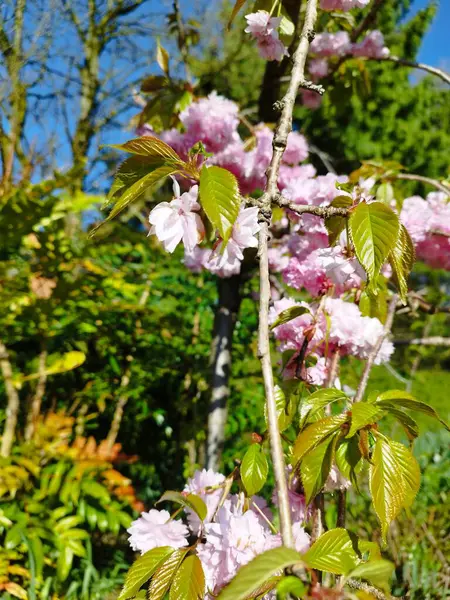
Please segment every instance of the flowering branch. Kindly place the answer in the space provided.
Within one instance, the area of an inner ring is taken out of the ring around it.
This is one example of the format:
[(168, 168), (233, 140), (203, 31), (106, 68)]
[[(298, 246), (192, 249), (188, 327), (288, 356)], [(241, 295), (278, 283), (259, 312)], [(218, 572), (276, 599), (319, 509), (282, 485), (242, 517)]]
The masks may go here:
[(367, 385), (372, 367), (380, 349), (385, 339), (391, 330), (398, 298), (398, 294), (394, 294), (389, 305), (386, 319), (383, 330), (372, 350), (370, 353), (365, 365), (364, 370), (355, 395), (354, 400), (355, 403), (361, 401), (364, 395)]
[(270, 442), (280, 513), (280, 527), (284, 545), (288, 547), (294, 546), (291, 524), (290, 510), (283, 452), (280, 435), (274, 390), (273, 374), (270, 353), (269, 330), (269, 314), (270, 288), (268, 254), (269, 225), (271, 217), (271, 205), (279, 196), (277, 183), (281, 162), (287, 143), (287, 139), (292, 127), (293, 110), (298, 91), (305, 81), (304, 72), (310, 42), (314, 36), (314, 26), (317, 14), (317, 0), (307, 0), (305, 19), (300, 37), (300, 41), (294, 55), (294, 63), (287, 92), (280, 104), (281, 113), (273, 140), (273, 155), (268, 169), (266, 190), (261, 198), (260, 215), (261, 227), (259, 235), (260, 287), (259, 334), (258, 351), (261, 362), (266, 396)]

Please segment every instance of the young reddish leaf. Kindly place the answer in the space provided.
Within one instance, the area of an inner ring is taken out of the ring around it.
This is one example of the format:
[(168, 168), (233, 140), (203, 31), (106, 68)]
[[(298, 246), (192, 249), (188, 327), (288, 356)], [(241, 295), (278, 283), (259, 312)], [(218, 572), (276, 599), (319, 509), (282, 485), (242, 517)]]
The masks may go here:
[(403, 304), (407, 304), (407, 296), (408, 288), (407, 279), (413, 267), (415, 259), (415, 248), (408, 232), (405, 227), (401, 225), (398, 237), (396, 243), (389, 256), (389, 262), (393, 271), (393, 279), (399, 292)]
[(397, 454), (392, 445), (388, 440), (378, 437), (375, 446), (372, 458), (372, 463), (370, 469), (370, 489), (374, 508), (381, 525), (382, 540), (386, 542), (387, 531), (391, 522), (397, 517), (405, 503), (406, 493), (406, 489), (403, 476), (403, 470)]
[(252, 444), (248, 449), (243, 459), (240, 469), (241, 478), (248, 496), (252, 496), (258, 493), (267, 480), (268, 470), (269, 469), (267, 459), (260, 444)]
[(185, 559), (176, 573), (170, 588), (169, 596), (169, 600), (203, 600), (205, 593), (205, 578), (201, 562), (197, 555), (192, 554)]
[(143, 136), (143, 137), (131, 139), (123, 144), (115, 144), (108, 146), (132, 154), (145, 157), (147, 159), (148, 163), (155, 162), (159, 165), (163, 160), (162, 164), (183, 166), (185, 163), (170, 146), (158, 138), (151, 136)]
[(321, 535), (317, 540), (302, 557), (308, 567), (315, 569), (340, 575), (349, 573), (357, 566), (360, 561), (359, 555), (355, 549), (357, 546), (355, 538), (352, 538), (347, 530), (342, 528), (335, 528)]
[(221, 592), (218, 597), (218, 600), (245, 600), (266, 581), (279, 571), (291, 566), (302, 563), (302, 559), (299, 553), (292, 549), (283, 547), (273, 549), (269, 550), (257, 556), (249, 563), (245, 565), (240, 569), (235, 577)]
[(141, 92), (148, 93), (158, 91), (165, 87), (170, 83), (167, 77), (159, 75), (152, 75), (147, 77), (142, 81), (141, 86)]
[(174, 551), (155, 573), (152, 578), (148, 591), (148, 600), (163, 600), (170, 587), (176, 572), (188, 551), (185, 547)]
[(327, 417), (310, 425), (299, 434), (295, 442), (293, 450), (293, 457), (298, 462), (309, 452), (315, 448), (319, 443), (333, 433), (340, 429), (341, 425), (346, 422), (348, 418), (346, 414)]
[(127, 600), (135, 596), (142, 585), (148, 581), (174, 551), (173, 548), (165, 546), (152, 549), (147, 552), (140, 557), (136, 561), (129, 570), (126, 576), (124, 586), (117, 600)]
[(351, 238), (357, 257), (367, 274), (369, 291), (376, 292), (377, 281), (381, 268), (396, 244), (400, 226), (398, 217), (390, 208), (379, 202), (369, 203), (362, 202), (352, 211), (349, 221), (349, 229)]
[(204, 167), (200, 171), (200, 184), (199, 191), (201, 204), (208, 218), (212, 224), (218, 231), (225, 244), (226, 244), (231, 234), (233, 226), (239, 213), (241, 201), (239, 191), (237, 179), (232, 173), (225, 169), (216, 166)]
[(166, 491), (157, 502), (157, 504), (165, 501), (169, 501), (177, 503), (195, 512), (200, 519), (203, 520), (207, 517), (207, 508), (203, 500), (198, 496), (194, 494), (190, 494), (186, 495), (180, 493), (176, 491)]

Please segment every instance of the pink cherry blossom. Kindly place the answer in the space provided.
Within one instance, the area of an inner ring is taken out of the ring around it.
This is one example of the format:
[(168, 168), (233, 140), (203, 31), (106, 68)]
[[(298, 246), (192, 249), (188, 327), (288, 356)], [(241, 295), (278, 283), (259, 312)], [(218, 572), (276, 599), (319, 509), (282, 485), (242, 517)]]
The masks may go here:
[(292, 526), (292, 533), (293, 533), (295, 549), (300, 553), (305, 553), (309, 548), (311, 543), (311, 539), (302, 526), (300, 522), (294, 522)]
[(342, 475), (336, 465), (333, 465), (330, 471), (330, 473), (324, 487), (324, 492), (333, 492), (339, 490), (343, 491), (347, 489), (351, 486), (351, 482)]
[(311, 90), (301, 90), (302, 103), (308, 108), (314, 110), (318, 109), (322, 105), (323, 97), (319, 94)]
[[(209, 523), (212, 519), (220, 501), (223, 491), (221, 487), (213, 490), (207, 489), (223, 483), (226, 477), (223, 474), (215, 472), (211, 469), (194, 472), (193, 477), (188, 479), (184, 489), (185, 492), (193, 493), (201, 498), (205, 502), (207, 509), (207, 515), (204, 522)], [(190, 528), (196, 535), (200, 529), (201, 522), (197, 514), (193, 511), (187, 510), (187, 516)]]
[(170, 546), (174, 548), (180, 548), (188, 545), (187, 538), (189, 534), (188, 528), (181, 521), (171, 520), (169, 511), (152, 509), (148, 513), (143, 512), (140, 517), (132, 523), (131, 527), (127, 530), (130, 535), (129, 542), (134, 551), (139, 551), (143, 554), (148, 551), (154, 548), (164, 546)]
[(344, 249), (339, 244), (333, 247), (321, 249), (317, 251), (318, 260), (324, 270), (327, 277), (336, 285), (347, 289), (360, 287), (361, 283), (366, 280), (366, 273), (356, 258), (347, 258), (344, 253)]
[(369, 4), (370, 0), (321, 0), (320, 5), (322, 9), (328, 11), (341, 10), (346, 12), (355, 8), (363, 8)]
[(281, 17), (271, 17), (267, 11), (260, 10), (255, 13), (252, 13), (245, 16), (248, 24), (245, 32), (250, 34), (256, 40), (260, 56), (268, 60), (275, 60), (280, 61), (283, 57), (288, 55), (287, 49), (281, 41), (277, 30), (281, 22)]
[(328, 65), (328, 61), (324, 58), (316, 58), (318, 59), (313, 59), (309, 61), (308, 65), (308, 69), (310, 74), (314, 81), (316, 81), (328, 75), (329, 69)]
[(351, 42), (348, 33), (344, 31), (341, 31), (336, 33), (332, 33), (324, 32), (316, 35), (310, 46), (311, 53), (319, 57), (340, 56), (346, 55), (351, 50)]
[(360, 42), (352, 45), (351, 50), (351, 54), (358, 57), (377, 58), (381, 58), (389, 56), (390, 52), (388, 48), (384, 44), (384, 38), (382, 32), (375, 30), (368, 33), (364, 39)]
[(187, 251), (191, 252), (195, 247), (203, 238), (205, 234), (205, 229), (200, 216), (195, 212), (201, 209), (197, 201), (198, 193), (198, 186), (194, 186), (187, 192), (180, 195), (180, 189), (178, 183), (175, 179), (173, 187), (175, 198), (170, 203), (166, 202), (159, 203), (151, 212), (149, 216), (149, 220), (152, 226), (150, 233), (156, 235), (158, 239), (162, 242), (164, 247), (167, 252), (172, 253), (178, 244), (182, 241)]

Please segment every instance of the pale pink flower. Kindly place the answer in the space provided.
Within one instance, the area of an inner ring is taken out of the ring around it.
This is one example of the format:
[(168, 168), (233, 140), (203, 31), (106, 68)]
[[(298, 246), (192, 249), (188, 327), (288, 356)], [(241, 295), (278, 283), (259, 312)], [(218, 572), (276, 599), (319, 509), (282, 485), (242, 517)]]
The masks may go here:
[[(311, 509), (306, 504), (304, 495), (302, 491), (300, 479), (297, 475), (291, 477), (292, 470), (292, 466), (290, 465), (286, 467), (286, 476), (288, 484), (288, 489), (289, 503), (291, 511), (291, 519), (293, 523), (297, 523), (299, 528), (311, 517)], [(278, 496), (275, 489), (272, 496), (272, 501), (276, 507), (278, 505)]]
[(232, 230), (231, 236), (224, 250), (223, 248), (223, 242), (220, 242), (209, 260), (207, 268), (213, 270), (220, 270), (224, 268), (230, 269), (233, 274), (240, 271), (240, 264), (244, 257), (243, 251), (247, 248), (255, 248), (259, 245), (255, 234), (259, 231), (260, 227), (258, 223), (258, 207), (241, 208), (241, 209)]
[(187, 251), (192, 252), (195, 247), (203, 238), (205, 234), (205, 229), (200, 216), (196, 213), (201, 207), (197, 201), (198, 193), (198, 186), (194, 186), (187, 192), (180, 195), (180, 190), (178, 182), (174, 180), (173, 188), (175, 197), (170, 203), (166, 202), (159, 203), (151, 212), (149, 216), (149, 220), (152, 226), (150, 233), (156, 235), (158, 239), (162, 242), (164, 247), (167, 252), (172, 253), (178, 244), (182, 241)]
[(324, 58), (317, 58), (309, 61), (308, 65), (308, 69), (311, 77), (314, 81), (316, 81), (328, 75), (329, 70), (328, 65), (328, 61)]
[(140, 517), (132, 523), (131, 527), (127, 530), (130, 535), (129, 542), (134, 551), (139, 551), (143, 554), (148, 551), (156, 547), (169, 546), (173, 548), (180, 548), (188, 545), (187, 538), (189, 534), (188, 528), (181, 521), (171, 520), (169, 511), (152, 509), (148, 513), (143, 512)]
[(369, 4), (370, 0), (321, 0), (320, 7), (324, 10), (328, 11), (341, 10), (346, 12), (355, 8), (364, 8)]
[(292, 528), (292, 533), (293, 533), (295, 549), (300, 553), (305, 553), (309, 548), (311, 543), (311, 539), (302, 526), (300, 522), (294, 522)]
[(344, 31), (342, 31), (335, 33), (324, 32), (316, 35), (310, 46), (311, 53), (321, 57), (338, 56), (343, 56), (349, 52), (351, 48), (351, 42), (348, 33)]
[(308, 156), (309, 148), (308, 150), (308, 145), (304, 136), (296, 131), (293, 131), (289, 134), (286, 149), (283, 156), (283, 162), (284, 162), (290, 165), (297, 165), (305, 160)]
[[(192, 478), (188, 479), (184, 489), (185, 492), (192, 493), (200, 497), (205, 502), (207, 509), (207, 515), (203, 523), (209, 523), (213, 517), (220, 501), (223, 491), (222, 487), (212, 490), (210, 488), (221, 484), (226, 480), (223, 474), (214, 472), (212, 469), (204, 469), (201, 471), (197, 470)], [(194, 534), (198, 534), (200, 528), (201, 522), (197, 514), (194, 511), (186, 510), (189, 525)]]
[(256, 40), (260, 56), (268, 60), (275, 60), (280, 61), (283, 57), (288, 55), (287, 49), (281, 41), (277, 30), (281, 22), (281, 17), (271, 17), (267, 11), (260, 10), (255, 13), (252, 13), (245, 16), (248, 24), (245, 32), (250, 34)]
[(301, 90), (302, 103), (308, 108), (314, 110), (318, 109), (322, 105), (323, 97), (319, 94), (312, 90)]
[(344, 253), (344, 250), (339, 244), (333, 247), (317, 250), (318, 262), (324, 270), (327, 277), (336, 285), (347, 289), (360, 287), (362, 282), (366, 280), (366, 273), (356, 258), (347, 258)]
[(360, 42), (352, 45), (350, 51), (353, 56), (372, 58), (381, 58), (389, 56), (390, 52), (388, 48), (384, 44), (384, 38), (382, 32), (375, 30), (368, 33), (364, 39)]
[(351, 485), (351, 482), (342, 475), (336, 465), (333, 465), (324, 487), (324, 492), (333, 492), (337, 490), (343, 491), (348, 489)]

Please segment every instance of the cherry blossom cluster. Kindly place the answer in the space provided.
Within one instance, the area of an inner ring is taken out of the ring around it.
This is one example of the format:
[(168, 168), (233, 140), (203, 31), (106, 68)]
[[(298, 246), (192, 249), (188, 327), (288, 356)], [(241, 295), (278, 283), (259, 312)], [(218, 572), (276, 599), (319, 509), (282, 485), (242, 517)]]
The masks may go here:
[(280, 26), (282, 17), (271, 17), (267, 11), (260, 10), (255, 13), (248, 14), (245, 18), (248, 24), (245, 32), (250, 34), (256, 41), (260, 56), (267, 60), (273, 60), (280, 61), (283, 57), (288, 55), (287, 49), (279, 38), (278, 30)]
[[(246, 499), (242, 493), (223, 495), (225, 475), (206, 469), (197, 472), (187, 481), (183, 494), (196, 494), (206, 503), (207, 515), (203, 523), (194, 511), (186, 509), (187, 523), (171, 518), (168, 511), (153, 509), (143, 513), (129, 528), (129, 541), (132, 549), (142, 554), (156, 547), (167, 546), (174, 548), (183, 548), (196, 542), (195, 550), (201, 561), (205, 576), (207, 598), (213, 598), (236, 574), (241, 567), (249, 562), (257, 555), (269, 549), (281, 546), (282, 541), (273, 521), (273, 512), (262, 497), (256, 496)], [(290, 467), (287, 476), (293, 527), (293, 532), (296, 550), (301, 553), (306, 551), (310, 544), (310, 538), (304, 527), (311, 516), (311, 509), (306, 505), (299, 478), (292, 475)], [(339, 475), (334, 467), (331, 472), (326, 485), (326, 492), (349, 488), (350, 483)], [(277, 504), (275, 492), (273, 504)]]
[(355, 8), (359, 8), (361, 9), (365, 7), (369, 4), (370, 0), (321, 0), (320, 6), (323, 10), (330, 11), (340, 10), (346, 12), (351, 10)]
[(414, 243), (417, 257), (434, 268), (450, 270), (450, 197), (442, 192), (432, 192), (424, 199), (419, 196), (413, 196), (404, 200), (400, 216)]

